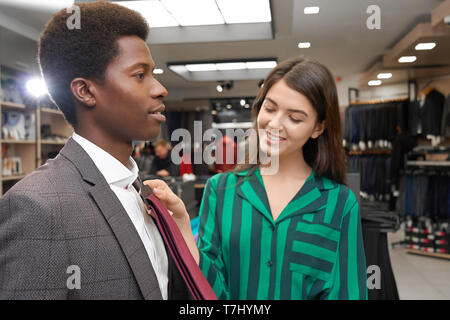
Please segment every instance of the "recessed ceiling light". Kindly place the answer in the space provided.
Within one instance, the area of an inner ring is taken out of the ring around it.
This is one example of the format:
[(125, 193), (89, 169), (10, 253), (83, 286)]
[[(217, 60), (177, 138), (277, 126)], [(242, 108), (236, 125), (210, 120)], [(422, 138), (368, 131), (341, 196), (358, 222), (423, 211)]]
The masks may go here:
[(311, 47), (311, 43), (309, 42), (299, 42), (298, 45), (299, 48), (309, 48)]
[(220, 84), (216, 86), (216, 90), (219, 92), (223, 92), (223, 89), (222, 84), (221, 86)]
[(305, 7), (304, 10), (304, 14), (318, 14), (320, 10), (320, 8), (316, 6), (314, 7)]
[(272, 69), (277, 65), (277, 61), (252, 61), (248, 62), (242, 61), (235, 61), (233, 62), (211, 62), (181, 65), (182, 64), (170, 65), (169, 64), (169, 68), (175, 72), (184, 72), (188, 71), (192, 72), (211, 71), (239, 70), (256, 69)]
[(162, 4), (166, 9), (181, 26), (192, 26), (205, 25), (224, 24), (224, 20), (214, 0), (192, 0), (188, 1), (184, 0), (160, 0)]
[(217, 71), (217, 68), (215, 64), (211, 64), (188, 64), (185, 66), (187, 70), (192, 72), (211, 71)]
[(244, 70), (247, 68), (245, 63), (243, 62), (234, 62), (230, 63), (217, 63), (216, 66), (217, 70), (223, 71), (224, 70)]
[(275, 67), (276, 67), (277, 63), (276, 61), (262, 61), (260, 62), (247, 62), (246, 65), (248, 69), (271, 69)]
[(398, 59), (399, 64), (400, 63), (411, 63), (416, 61), (417, 59), (417, 57), (415, 56), (404, 56)]
[(415, 50), (431, 50), (436, 47), (436, 43), (432, 42), (428, 43), (420, 43), (415, 46)]
[(163, 74), (164, 72), (164, 70), (159, 68), (157, 68), (153, 70), (153, 74)]
[(168, 68), (177, 73), (184, 73), (188, 71), (185, 66), (186, 65), (169, 65)]
[[(272, 21), (271, 17), (271, 13), (269, 0), (215, 0), (219, 8), (221, 13), (224, 18), (226, 23), (255, 23), (268, 22)], [(186, 2), (191, 2), (184, 0), (180, 0)]]
[(246, 100), (245, 99), (241, 99), (240, 101), (240, 105), (243, 106), (245, 106), (246, 102)]
[(378, 86), (382, 84), (382, 81), (380, 80), (372, 80), (368, 82), (368, 85), (371, 86)]
[(392, 73), (379, 73), (377, 76), (378, 79), (390, 79), (392, 77)]
[(128, 8), (136, 11), (140, 13), (146, 20), (151, 28), (166, 27), (172, 27), (179, 26), (179, 24), (161, 3), (160, 1), (118, 1), (113, 3), (115, 3)]

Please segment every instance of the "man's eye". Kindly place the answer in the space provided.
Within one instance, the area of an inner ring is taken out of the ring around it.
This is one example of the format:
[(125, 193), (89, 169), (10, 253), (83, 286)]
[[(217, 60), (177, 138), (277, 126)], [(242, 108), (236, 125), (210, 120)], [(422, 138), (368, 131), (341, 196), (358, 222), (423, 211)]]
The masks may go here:
[(135, 75), (138, 79), (143, 80), (145, 76), (145, 74), (143, 73), (139, 73)]

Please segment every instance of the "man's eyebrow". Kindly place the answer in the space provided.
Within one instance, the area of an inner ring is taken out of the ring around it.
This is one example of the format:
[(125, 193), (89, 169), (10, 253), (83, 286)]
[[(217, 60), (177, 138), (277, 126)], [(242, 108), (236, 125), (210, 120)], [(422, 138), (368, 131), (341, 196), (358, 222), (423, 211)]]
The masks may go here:
[[(308, 115), (305, 111), (296, 109), (288, 109), (289, 112), (299, 113), (304, 114), (307, 118), (308, 116)], [(266, 98), (264, 98), (276, 106), (278, 106), (278, 104), (272, 99), (266, 96)]]
[(136, 63), (130, 66), (128, 69), (133, 69), (137, 67), (143, 67), (144, 69), (153, 71), (154, 67), (153, 63), (152, 65), (148, 63), (144, 62), (139, 62), (137, 63)]

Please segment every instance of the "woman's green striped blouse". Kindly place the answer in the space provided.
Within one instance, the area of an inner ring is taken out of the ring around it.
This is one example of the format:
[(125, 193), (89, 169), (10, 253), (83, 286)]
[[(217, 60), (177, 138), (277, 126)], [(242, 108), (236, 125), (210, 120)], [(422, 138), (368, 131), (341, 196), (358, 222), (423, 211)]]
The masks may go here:
[(367, 299), (366, 275), (366, 266), (358, 204), (356, 198), (349, 188), (326, 178), (316, 178), (313, 172), (296, 195), (283, 210), (275, 222), (272, 217), (260, 170), (256, 167), (248, 171), (217, 174), (207, 181), (200, 209), (200, 222), (198, 244), (200, 255), (200, 266), (219, 299)]

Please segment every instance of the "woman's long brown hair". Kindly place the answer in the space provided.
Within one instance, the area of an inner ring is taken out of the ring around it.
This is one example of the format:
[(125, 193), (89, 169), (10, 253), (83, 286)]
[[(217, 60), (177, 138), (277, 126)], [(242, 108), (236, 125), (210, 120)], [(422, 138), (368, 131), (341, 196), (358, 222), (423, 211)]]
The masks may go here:
[[(333, 76), (329, 70), (317, 61), (310, 60), (302, 56), (292, 58), (281, 63), (271, 71), (267, 77), (254, 102), (252, 107), (253, 129), (257, 130), (257, 125), (256, 121), (263, 102), (269, 89), (282, 78), (290, 88), (306, 96), (317, 113), (317, 122), (325, 121), (325, 130), (318, 138), (314, 139), (310, 138), (303, 147), (303, 153), (305, 161), (312, 167), (318, 177), (324, 176), (342, 184), (346, 184), (345, 174), (346, 170), (345, 153), (342, 143), (342, 138), (337, 91)], [(243, 171), (255, 167), (257, 164), (245, 164), (236, 167), (235, 171)], [(259, 149), (259, 136), (258, 138), (258, 151)], [(249, 160), (248, 153), (246, 159)]]

